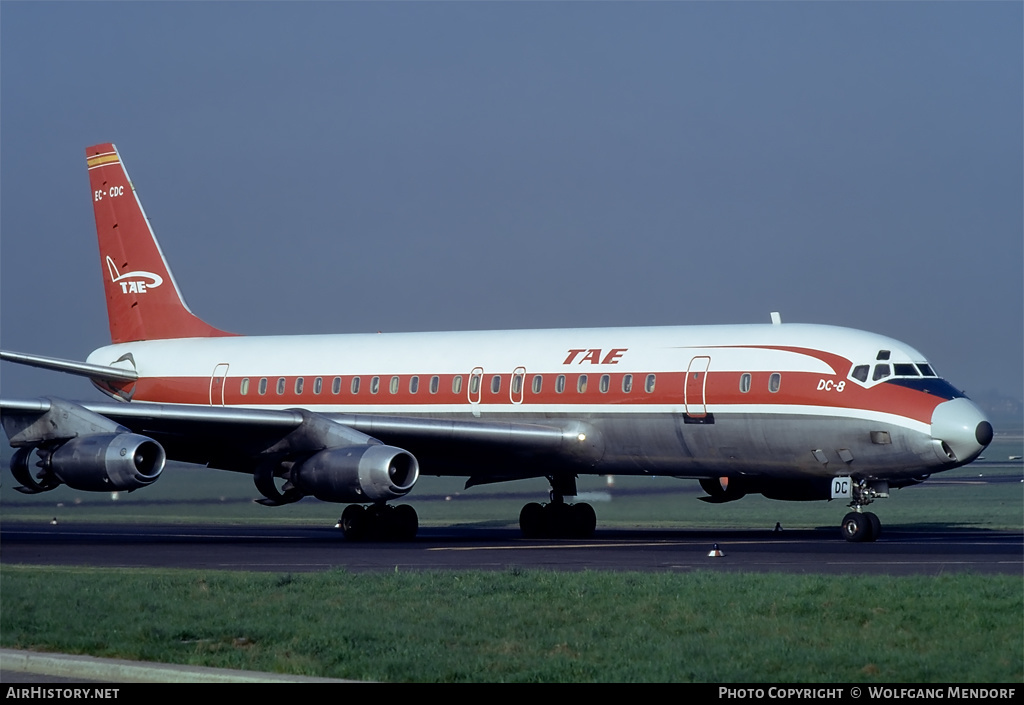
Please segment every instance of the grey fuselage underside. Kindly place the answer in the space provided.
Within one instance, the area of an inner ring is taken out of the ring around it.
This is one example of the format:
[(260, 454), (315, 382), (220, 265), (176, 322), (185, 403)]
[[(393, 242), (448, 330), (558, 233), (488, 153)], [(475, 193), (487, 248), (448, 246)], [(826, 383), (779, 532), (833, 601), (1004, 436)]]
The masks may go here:
[[(540, 447), (512, 446), (463, 439), (456, 443), (434, 438), (395, 438), (386, 432), (374, 431), (373, 436), (402, 447), (418, 457), (422, 474), (444, 476), (498, 475), (508, 477), (535, 477), (568, 470), (579, 474), (662, 475), (694, 478), (743, 475), (793, 479), (851, 476), (867, 479), (909, 480), (957, 465), (937, 458), (932, 437), (896, 424), (838, 416), (797, 414), (719, 413), (699, 419), (671, 413), (573, 414), (532, 415), (488, 413), (481, 420), (497, 422), (546, 424), (572, 429), (579, 423), (590, 432), (588, 452), (566, 453)], [(424, 415), (417, 418), (475, 420), (472, 415)], [(878, 444), (879, 432), (889, 442)]]

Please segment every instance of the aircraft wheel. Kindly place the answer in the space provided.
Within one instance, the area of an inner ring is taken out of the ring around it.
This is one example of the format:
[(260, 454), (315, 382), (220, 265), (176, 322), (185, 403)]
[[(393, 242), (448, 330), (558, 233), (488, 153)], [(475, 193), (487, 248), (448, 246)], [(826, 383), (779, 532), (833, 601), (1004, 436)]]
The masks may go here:
[(856, 512), (850, 512), (844, 518), (841, 525), (841, 531), (845, 540), (849, 542), (863, 542), (873, 540), (871, 519), (866, 515)]
[(596, 528), (596, 514), (592, 506), (587, 503), (577, 503), (572, 506), (572, 533), (575, 538), (591, 538)]
[(366, 522), (365, 510), (363, 506), (359, 505), (348, 505), (343, 512), (340, 521), (342, 530), (346, 538), (350, 540), (359, 540), (363, 538), (365, 534)]
[(390, 526), (395, 539), (405, 541), (409, 541), (415, 538), (418, 531), (418, 516), (414, 508), (409, 505), (397, 505), (394, 509), (389, 518), (390, 522)]
[(871, 512), (868, 512), (863, 515), (868, 518), (870, 525), (870, 541), (875, 541), (881, 536), (881, 523), (877, 515)]
[(569, 505), (562, 502), (552, 502), (544, 506), (544, 510), (546, 517), (546, 536), (553, 538), (567, 538), (573, 536), (574, 522), (574, 513), (572, 509), (574, 505)]
[(524, 537), (529, 539), (542, 538), (546, 532), (546, 514), (542, 505), (536, 502), (532, 502), (525, 505), (522, 509), (520, 515), (520, 527)]

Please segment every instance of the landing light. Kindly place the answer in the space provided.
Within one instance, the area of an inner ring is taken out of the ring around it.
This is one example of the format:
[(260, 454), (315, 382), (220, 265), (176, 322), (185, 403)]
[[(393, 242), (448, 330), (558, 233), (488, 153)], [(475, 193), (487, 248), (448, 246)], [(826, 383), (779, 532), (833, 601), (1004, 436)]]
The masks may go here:
[(578, 441), (582, 442), (586, 440), (586, 434), (584, 433), (579, 433), (577, 436)]

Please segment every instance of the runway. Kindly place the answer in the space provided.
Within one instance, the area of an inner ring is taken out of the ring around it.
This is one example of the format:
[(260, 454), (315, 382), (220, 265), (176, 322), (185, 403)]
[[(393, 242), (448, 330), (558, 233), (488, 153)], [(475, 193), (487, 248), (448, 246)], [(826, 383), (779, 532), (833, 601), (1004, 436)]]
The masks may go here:
[[(286, 572), (305, 572), (341, 569), (352, 571), (412, 570), (503, 570), (513, 568), (573, 571), (591, 570), (680, 571), (709, 570), (837, 574), (937, 575), (954, 572), (1021, 575), (1024, 571), (1024, 532), (947, 529), (926, 532), (888, 528), (875, 543), (853, 544), (842, 541), (836, 528), (773, 532), (731, 529), (714, 530), (604, 529), (591, 540), (524, 540), (517, 530), (473, 527), (422, 528), (416, 540), (404, 543), (348, 542), (334, 528), (264, 526), (82, 524), (57, 526), (7, 522), (0, 525), (0, 559), (2, 563), (130, 568), (149, 567)], [(716, 545), (723, 555), (709, 555)]]

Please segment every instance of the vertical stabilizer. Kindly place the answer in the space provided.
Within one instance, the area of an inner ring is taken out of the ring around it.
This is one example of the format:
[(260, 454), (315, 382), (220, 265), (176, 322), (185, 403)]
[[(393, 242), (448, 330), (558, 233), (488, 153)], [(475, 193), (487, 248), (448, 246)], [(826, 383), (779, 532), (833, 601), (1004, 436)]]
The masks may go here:
[(87, 158), (112, 343), (190, 337), (215, 337), (231, 335), (211, 326), (192, 314), (183, 300), (125, 168), (114, 145), (107, 143), (86, 148)]

